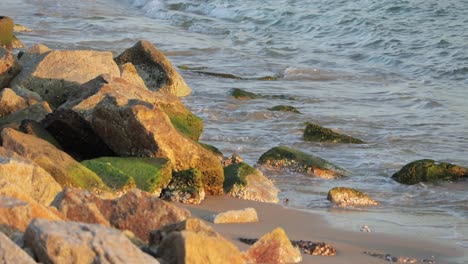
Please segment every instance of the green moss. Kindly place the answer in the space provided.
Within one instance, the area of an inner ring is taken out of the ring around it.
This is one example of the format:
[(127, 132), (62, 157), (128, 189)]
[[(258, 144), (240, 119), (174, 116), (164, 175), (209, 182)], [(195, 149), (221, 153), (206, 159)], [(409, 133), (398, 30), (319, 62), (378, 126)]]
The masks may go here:
[(311, 123), (307, 123), (304, 133), (303, 137), (305, 141), (323, 142), (344, 143), (361, 144), (366, 143), (359, 139), (349, 136), (332, 131), (331, 129), (322, 127), (316, 124)]
[(223, 153), (216, 147), (212, 145), (204, 143), (199, 142), (200, 145), (204, 148), (212, 152), (215, 156), (222, 157), (223, 157)]
[(257, 94), (243, 90), (238, 88), (235, 88), (231, 90), (231, 96), (232, 96), (237, 99), (243, 100), (248, 99), (256, 99), (261, 98), (261, 96)]
[(66, 169), (67, 173), (70, 177), (67, 181), (69, 182), (63, 185), (69, 185), (89, 190), (96, 189), (104, 190), (108, 190), (107, 186), (104, 183), (100, 177), (86, 167), (80, 164), (71, 166)]
[(254, 168), (247, 164), (243, 162), (240, 163), (232, 164), (224, 168), (224, 172), (225, 176), (223, 187), (224, 191), (227, 193), (236, 185), (245, 186), (247, 185), (246, 176), (254, 174), (258, 174), (258, 171)]
[(119, 186), (123, 188), (134, 182), (137, 188), (151, 193), (158, 192), (168, 184), (172, 176), (171, 165), (166, 159), (127, 157), (103, 157), (81, 162), (86, 166), (97, 173), (109, 186)]
[(8, 17), (4, 16), (0, 16), (0, 46), (10, 48), (12, 44), (13, 40), (13, 33), (14, 23), (12, 19)]
[(300, 113), (295, 107), (287, 105), (278, 105), (268, 109), (268, 110), (273, 111), (274, 111), (291, 112), (300, 114)]
[(427, 159), (423, 159), (412, 162), (406, 165), (399, 171), (392, 176), (393, 179), (401, 183), (406, 184), (416, 184), (420, 182), (454, 181), (463, 178), (468, 178), (468, 169), (453, 164), (442, 162), (437, 162), (433, 160)]
[(173, 176), (170, 185), (171, 187), (179, 192), (185, 193), (189, 193), (193, 197), (197, 196), (200, 191), (204, 188), (202, 177), (203, 178), (202, 173), (197, 169), (190, 169), (186, 170), (177, 172), (173, 172)]
[(174, 114), (166, 112), (170, 118), (171, 122), (176, 129), (184, 135), (193, 140), (197, 142), (203, 130), (203, 120), (197, 116), (191, 113), (183, 114)]

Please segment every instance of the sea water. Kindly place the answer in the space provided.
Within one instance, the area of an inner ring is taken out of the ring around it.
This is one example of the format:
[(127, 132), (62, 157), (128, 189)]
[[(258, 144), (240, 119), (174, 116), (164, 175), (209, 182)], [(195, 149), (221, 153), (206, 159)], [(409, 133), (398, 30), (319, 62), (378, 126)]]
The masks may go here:
[[(274, 146), (287, 145), (326, 159), (350, 171), (352, 176), (337, 180), (326, 180), (293, 173), (265, 172), (282, 191), (281, 198), (289, 198), (289, 206), (324, 213), (332, 224), (355, 230), (365, 223), (374, 231), (385, 230), (395, 233), (419, 234), (464, 250), (468, 249), (468, 181), (450, 183), (403, 185), (392, 180), (390, 176), (411, 161), (426, 158), (468, 166), (468, 0), (437, 1), (433, 0), (273, 0), (263, 1), (217, 0), (94, 0), (71, 1), (57, 0), (0, 0), (0, 13), (14, 18), (16, 22), (32, 28), (34, 32), (17, 34), (28, 45), (43, 43), (54, 49), (88, 49), (109, 50), (117, 54), (131, 46), (139, 39), (148, 39), (166, 54), (175, 65), (211, 72), (232, 74), (245, 79), (231, 79), (205, 75), (193, 71), (181, 70), (182, 75), (193, 90), (192, 95), (182, 100), (196, 114), (204, 119), (205, 130), (200, 141), (217, 146), (226, 155), (236, 152), (253, 166), (261, 154)], [(337, 186), (348, 186), (364, 191), (382, 203), (378, 208), (354, 210), (332, 208), (326, 198), (328, 190)], [(302, 138), (305, 122), (314, 122), (368, 142), (363, 145), (334, 144), (305, 142)], [(234, 87), (265, 95), (270, 98), (238, 101), (228, 95)], [(302, 114), (268, 111), (270, 107), (281, 104), (294, 105)], [(275, 75), (278, 80), (264, 81), (254, 78)]]

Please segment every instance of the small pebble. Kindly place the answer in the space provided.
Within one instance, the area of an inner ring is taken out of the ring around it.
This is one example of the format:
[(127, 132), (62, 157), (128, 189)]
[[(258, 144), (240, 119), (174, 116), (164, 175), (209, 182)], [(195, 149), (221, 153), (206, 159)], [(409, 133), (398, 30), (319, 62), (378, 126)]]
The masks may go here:
[(362, 225), (360, 229), (361, 232), (371, 232), (371, 229), (366, 225)]

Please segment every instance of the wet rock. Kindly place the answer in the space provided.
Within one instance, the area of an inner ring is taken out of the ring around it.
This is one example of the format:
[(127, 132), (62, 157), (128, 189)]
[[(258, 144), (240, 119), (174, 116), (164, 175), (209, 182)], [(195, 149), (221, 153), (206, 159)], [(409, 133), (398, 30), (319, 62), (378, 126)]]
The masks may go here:
[(238, 88), (235, 88), (230, 91), (231, 96), (232, 96), (237, 99), (241, 100), (256, 99), (260, 98), (263, 96), (254, 93), (243, 90)]
[(145, 89), (148, 89), (143, 79), (139, 75), (137, 70), (133, 64), (129, 62), (121, 65), (119, 65), (119, 67), (121, 74), (121, 78), (122, 78), (133, 84), (138, 85)]
[(276, 169), (288, 170), (296, 172), (309, 174), (318, 177), (329, 179), (339, 178), (346, 175), (346, 171), (339, 167), (323, 159), (285, 146), (279, 146), (271, 149), (264, 153), (259, 159), (257, 163), (269, 169)]
[(61, 221), (53, 222), (41, 219), (36, 219), (28, 227), (24, 235), (25, 244), (31, 248), (41, 263), (111, 263), (115, 264), (120, 263), (159, 263), (157, 260), (144, 253), (131, 242), (127, 237), (117, 230), (97, 225)]
[(284, 230), (280, 228), (276, 228), (271, 232), (264, 235), (247, 250), (246, 254), (257, 263), (298, 263), (302, 261), (302, 256), (300, 251), (292, 245)]
[(87, 189), (107, 189), (107, 188), (100, 178), (94, 173), (76, 161), (66, 153), (59, 150), (49, 143), (34, 136), (22, 133), (9, 128), (4, 128), (1, 133), (4, 148), (15, 152), (23, 158), (34, 162), (51, 174), (54, 179), (62, 186), (75, 186)]
[(295, 108), (295, 107), (287, 105), (278, 105), (273, 107), (268, 109), (268, 110), (273, 111), (289, 112), (298, 113), (296, 114), (300, 114), (302, 113)]
[(244, 208), (246, 209), (238, 210), (232, 210), (216, 214), (211, 217), (210, 221), (216, 224), (231, 223), (255, 223), (259, 221), (257, 213), (255, 209), (253, 208)]
[(308, 141), (319, 142), (345, 143), (360, 144), (364, 144), (365, 142), (359, 139), (346, 135), (335, 132), (328, 128), (322, 127), (316, 124), (311, 123), (307, 123), (303, 136), (304, 140)]
[(13, 28), (13, 31), (16, 32), (32, 32), (32, 29), (29, 28), (23, 25), (19, 24), (15, 24)]
[(168, 186), (164, 189), (162, 193), (161, 198), (172, 201), (175, 201), (187, 204), (200, 204), (204, 200), (205, 196), (204, 186), (203, 181), (203, 176), (199, 170), (195, 169), (191, 169), (187, 170), (173, 173), (171, 181)]
[(21, 124), (23, 120), (27, 119), (29, 120), (40, 121), (45, 118), (46, 115), (52, 112), (52, 111), (47, 102), (38, 103), (33, 105), (17, 111), (1, 118), (0, 119), (0, 128), (4, 128), (6, 127), (18, 129)]
[(36, 92), (45, 100), (56, 108), (66, 101), (70, 95), (78, 90), (80, 85), (102, 74), (110, 74), (116, 76), (120, 76), (120, 72), (117, 65), (113, 60), (111, 52), (107, 52), (86, 50), (53, 50), (19, 60), (23, 67), (21, 73), (12, 81), (12, 85), (19, 85)]
[(13, 36), (14, 22), (10, 17), (4, 16), (0, 16), (0, 48), (12, 49)]
[(177, 71), (163, 53), (156, 48), (153, 44), (145, 40), (141, 40), (132, 47), (126, 50), (114, 60), (120, 65), (131, 62), (134, 65), (138, 73), (142, 78), (149, 89), (156, 91), (164, 91), (179, 96), (186, 96), (190, 94), (191, 90)]
[(172, 166), (167, 159), (153, 158), (123, 157), (102, 157), (96, 159), (83, 161), (82, 164), (97, 174), (104, 182), (108, 186), (113, 190), (126, 192), (126, 191), (136, 187), (157, 196), (161, 193), (161, 190), (167, 186), (172, 176)]
[(37, 165), (26, 160), (18, 158), (6, 157), (0, 154), (0, 178), (18, 186), (21, 186), (22, 191), (39, 203), (48, 206), (53, 200), (58, 193), (62, 191), (61, 187), (48, 172)]
[(225, 175), (224, 190), (229, 196), (247, 200), (251, 200), (263, 202), (278, 203), (278, 196), (279, 190), (274, 185), (272, 181), (263, 175), (261, 171), (257, 170), (245, 163), (241, 162), (232, 164), (224, 168)]
[(238, 154), (234, 153), (229, 157), (223, 157), (222, 162), (223, 167), (226, 167), (230, 165), (235, 164), (242, 163), (244, 161)]
[(36, 264), (36, 262), (24, 251), (19, 247), (5, 235), (4, 234), (0, 232), (0, 263), (5, 264), (13, 263), (20, 264)]
[(114, 153), (92, 129), (88, 122), (82, 118), (79, 114), (71, 110), (63, 109), (58, 109), (45, 117), (41, 122), (45, 129), (55, 138), (66, 153), (78, 160), (89, 159), (105, 156), (115, 156)]
[(215, 231), (209, 226), (200, 220), (195, 218), (189, 218), (186, 221), (171, 225), (166, 226), (159, 230), (152, 231), (150, 235), (150, 239), (149, 243), (150, 249), (157, 257), (168, 263), (189, 263), (194, 264), (217, 263), (245, 263), (242, 255), (238, 248)]
[(379, 204), (377, 202), (364, 193), (354, 189), (346, 187), (336, 187), (331, 189), (328, 193), (327, 199), (331, 202), (336, 204), (342, 207), (353, 206), (374, 206)]
[(433, 260), (429, 259), (422, 259), (418, 260), (417, 258), (401, 256), (397, 257), (390, 254), (387, 254), (375, 252), (371, 252), (365, 251), (364, 254), (374, 257), (384, 260), (388, 262), (401, 263), (428, 263), (433, 264), (437, 263)]
[(39, 122), (32, 120), (24, 119), (21, 123), (19, 127), (19, 131), (23, 133), (35, 136), (48, 142), (60, 150), (63, 150), (59, 143), (57, 141)]
[(13, 78), (20, 72), (21, 68), (20, 64), (18, 62), (13, 54), (5, 49), (1, 47), (0, 48), (0, 89), (7, 87), (10, 83)]
[(393, 179), (400, 183), (407, 184), (416, 184), (420, 182), (454, 181), (468, 178), (468, 169), (460, 166), (444, 162), (438, 162), (433, 160), (427, 159), (423, 159), (412, 162), (406, 165), (392, 176)]
[(9, 88), (4, 88), (0, 93), (0, 117), (3, 117), (22, 109), (26, 108), (28, 106), (26, 101), (21, 97), (17, 95), (14, 91)]

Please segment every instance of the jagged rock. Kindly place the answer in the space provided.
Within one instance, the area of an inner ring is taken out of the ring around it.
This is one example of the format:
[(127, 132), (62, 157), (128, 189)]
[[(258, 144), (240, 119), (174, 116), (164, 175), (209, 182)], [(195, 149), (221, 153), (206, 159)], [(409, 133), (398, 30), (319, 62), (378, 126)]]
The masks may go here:
[(163, 91), (171, 93), (177, 96), (186, 96), (190, 94), (191, 90), (177, 71), (166, 57), (152, 44), (149, 41), (141, 40), (132, 47), (126, 50), (114, 60), (120, 65), (131, 62), (133, 64), (149, 89)]
[(238, 210), (232, 210), (224, 212), (219, 213), (212, 216), (210, 220), (214, 223), (216, 224), (231, 223), (255, 223), (259, 221), (257, 213), (255, 209), (253, 208), (244, 208), (246, 209)]
[(332, 179), (345, 176), (346, 171), (331, 163), (323, 159), (285, 146), (279, 146), (271, 149), (264, 153), (258, 160), (258, 164), (270, 169), (278, 169), (289, 170), (302, 173), (310, 174), (322, 178)]
[(204, 200), (205, 196), (204, 186), (202, 179), (203, 177), (200, 171), (196, 169), (191, 169), (183, 171), (173, 173), (171, 181), (167, 187), (162, 191), (161, 198), (172, 201), (175, 201), (187, 204), (200, 204)]
[(114, 264), (123, 263), (159, 263), (157, 260), (144, 253), (138, 248), (123, 234), (117, 230), (97, 225), (72, 222), (57, 221), (53, 222), (41, 219), (36, 219), (28, 227), (24, 235), (25, 244), (31, 248), (40, 262), (47, 263), (109, 263)]
[(11, 87), (11, 89), (19, 96), (26, 100), (27, 104), (30, 106), (39, 103), (43, 101), (41, 97), (38, 93), (31, 91), (21, 86), (16, 85)]
[(10, 83), (13, 78), (20, 72), (21, 68), (20, 64), (18, 62), (13, 54), (5, 49), (1, 47), (0, 48), (0, 89), (7, 87)]
[(141, 86), (143, 88), (148, 89), (144, 81), (139, 74), (137, 70), (133, 64), (129, 62), (121, 65), (119, 65), (119, 67), (121, 74), (121, 78), (125, 79), (126, 80), (130, 83)]
[(156, 104), (168, 115), (172, 123), (177, 130), (186, 136), (196, 141), (198, 140), (203, 130), (203, 120), (190, 112), (175, 95), (166, 93), (154, 92), (131, 83), (121, 78), (113, 78), (109, 76), (103, 75), (81, 86), (79, 92), (70, 98), (61, 108), (66, 109), (71, 109), (75, 111), (88, 121), (90, 121), (90, 117), (96, 106), (105, 98), (109, 96), (116, 98), (120, 105), (124, 105), (129, 101), (133, 101), (138, 100), (150, 104)]
[(468, 178), (468, 169), (460, 166), (444, 162), (438, 162), (433, 160), (427, 159), (423, 159), (412, 162), (406, 165), (392, 176), (393, 179), (400, 183), (407, 184), (416, 184), (420, 182), (452, 181)]
[(241, 163), (244, 161), (238, 154), (234, 153), (229, 157), (223, 157), (222, 159), (222, 163), (223, 167), (226, 167), (232, 164), (236, 164)]
[(13, 36), (14, 22), (10, 17), (4, 16), (0, 16), (0, 48), (12, 49), (13, 40)]
[(36, 264), (36, 262), (24, 251), (19, 247), (5, 235), (4, 234), (0, 232), (0, 263), (3, 264), (8, 264), (12, 263), (19, 264)]
[(59, 106), (66, 101), (71, 94), (77, 91), (80, 85), (102, 74), (110, 74), (116, 76), (120, 76), (120, 72), (117, 65), (113, 60), (111, 52), (107, 52), (86, 50), (52, 50), (19, 60), (23, 66), (23, 70), (11, 81), (12, 85), (19, 85), (36, 92), (45, 100), (55, 107)]
[(282, 228), (275, 228), (272, 232), (268, 233), (263, 236), (245, 252), (256, 263), (268, 263), (272, 264), (279, 263), (297, 263), (302, 261), (302, 257), (301, 253), (298, 248), (295, 248), (291, 243), (285, 232)]
[(43, 103), (38, 103), (25, 108), (10, 114), (1, 118), (0, 119), (0, 128), (4, 128), (6, 127), (18, 129), (22, 121), (26, 119), (30, 120), (39, 121), (45, 118), (46, 115), (52, 112), (52, 111), (47, 102), (41, 102)]
[(32, 32), (32, 29), (29, 28), (23, 25), (17, 24), (15, 24), (13, 28), (13, 31), (16, 32)]
[(59, 143), (57, 141), (39, 122), (32, 120), (24, 119), (21, 123), (19, 127), (19, 131), (23, 133), (35, 136), (48, 142), (60, 150), (63, 150)]
[(104, 182), (108, 186), (115, 190), (126, 191), (136, 187), (157, 196), (161, 193), (161, 190), (167, 186), (172, 176), (172, 166), (167, 159), (153, 158), (123, 157), (103, 157), (84, 161), (81, 163), (96, 173)]
[(243, 90), (238, 88), (235, 88), (230, 91), (231, 96), (232, 96), (237, 99), (241, 100), (252, 99), (257, 99), (262, 97), (263, 96), (254, 93)]
[(273, 107), (268, 109), (268, 110), (273, 111), (290, 112), (301, 114), (302, 113), (295, 108), (295, 107), (287, 105), (278, 105)]
[(212, 145), (204, 143), (199, 142), (200, 145), (206, 149), (210, 151), (221, 161), (223, 160), (223, 153), (216, 147)]
[(45, 117), (41, 122), (45, 129), (56, 139), (63, 150), (73, 157), (78, 160), (89, 159), (105, 156), (115, 156), (114, 153), (92, 129), (88, 122), (82, 118), (79, 114), (71, 110), (63, 109), (58, 109)]
[(17, 95), (14, 91), (9, 88), (4, 88), (0, 93), (0, 117), (3, 117), (22, 109), (26, 108), (28, 106), (26, 101), (21, 97)]
[(39, 203), (48, 206), (53, 200), (58, 193), (62, 191), (61, 187), (48, 172), (37, 165), (26, 160), (4, 156), (0, 154), (0, 178), (18, 186), (21, 186), (22, 191)]
[(371, 198), (366, 194), (351, 188), (343, 187), (336, 187), (331, 189), (328, 193), (327, 199), (331, 202), (343, 207), (350, 206), (373, 206), (378, 205), (378, 202)]
[(221, 263), (246, 263), (238, 248), (215, 231), (209, 226), (200, 220), (195, 218), (189, 218), (186, 221), (166, 226), (159, 230), (151, 231), (149, 246), (152, 253), (168, 263), (175, 263), (179, 264), (188, 263), (192, 264)]
[(30, 135), (19, 132), (9, 128), (4, 128), (1, 133), (4, 148), (15, 152), (26, 159), (34, 162), (50, 173), (59, 184), (63, 186), (75, 186), (87, 189), (105, 189), (107, 188), (99, 177), (94, 173), (76, 161), (66, 153), (59, 150), (46, 141)]
[(264, 176), (262, 172), (245, 163), (241, 162), (232, 164), (224, 168), (225, 175), (225, 179), (223, 187), (225, 192), (230, 196), (242, 199), (258, 201), (262, 202), (279, 203), (278, 194), (279, 190), (276, 188), (271, 180)]
[(303, 136), (304, 140), (308, 141), (321, 142), (344, 143), (360, 144), (364, 144), (365, 142), (359, 139), (346, 135), (335, 132), (328, 128), (322, 127), (316, 124), (311, 123), (307, 123)]

